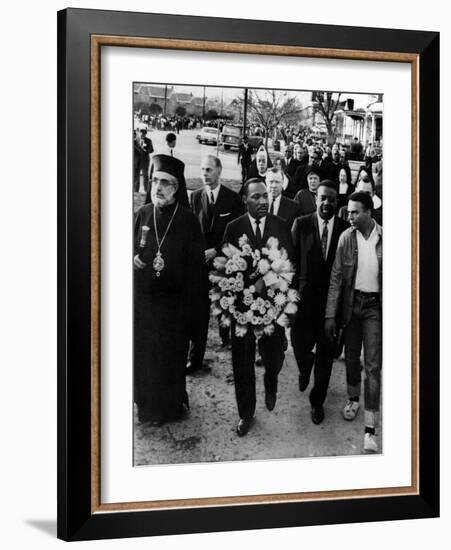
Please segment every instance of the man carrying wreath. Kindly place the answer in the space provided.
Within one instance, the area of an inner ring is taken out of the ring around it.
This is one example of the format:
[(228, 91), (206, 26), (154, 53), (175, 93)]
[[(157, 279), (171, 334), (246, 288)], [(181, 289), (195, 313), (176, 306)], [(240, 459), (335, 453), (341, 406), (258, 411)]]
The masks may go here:
[[(224, 244), (230, 244), (238, 248), (241, 239), (246, 236), (251, 247), (255, 250), (262, 250), (271, 236), (279, 241), (279, 247), (285, 249), (290, 260), (293, 258), (293, 249), (289, 227), (282, 219), (268, 213), (269, 200), (266, 184), (257, 178), (251, 178), (245, 182), (242, 190), (244, 202), (248, 212), (227, 225), (224, 236)], [(256, 404), (255, 367), (256, 338), (254, 333), (250, 328), (243, 336), (238, 336), (232, 325), (231, 337), (232, 349), (232, 362), (238, 411), (240, 419), (236, 429), (238, 436), (242, 437), (247, 434), (252, 425), (254, 417)], [(277, 396), (278, 376), (284, 362), (284, 328), (277, 324), (271, 335), (265, 334), (258, 339), (258, 345), (265, 370), (264, 378), (265, 396), (265, 403), (268, 410), (272, 411), (275, 407)]]

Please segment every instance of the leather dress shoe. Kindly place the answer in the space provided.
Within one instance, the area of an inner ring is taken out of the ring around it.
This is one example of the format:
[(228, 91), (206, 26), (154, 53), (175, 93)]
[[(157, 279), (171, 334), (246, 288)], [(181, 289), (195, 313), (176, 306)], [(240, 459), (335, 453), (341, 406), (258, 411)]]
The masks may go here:
[(250, 418), (246, 419), (240, 419), (240, 420), (236, 428), (237, 436), (241, 437), (245, 436), (248, 432), (253, 422), (253, 418)]
[(313, 423), (318, 425), (319, 424), (323, 421), (325, 416), (324, 411), (324, 409), (322, 405), (318, 405), (316, 406), (312, 406), (311, 413), (311, 418)]
[(276, 392), (272, 392), (266, 391), (265, 396), (265, 401), (266, 407), (270, 412), (274, 409), (276, 402), (277, 398), (277, 394)]

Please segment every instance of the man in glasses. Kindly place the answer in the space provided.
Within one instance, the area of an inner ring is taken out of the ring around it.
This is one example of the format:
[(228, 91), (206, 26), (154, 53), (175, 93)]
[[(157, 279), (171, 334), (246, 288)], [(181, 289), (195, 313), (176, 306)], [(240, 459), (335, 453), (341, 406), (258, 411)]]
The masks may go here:
[(204, 256), (205, 245), (200, 226), (196, 217), (190, 210), (181, 205), (178, 199), (180, 170), (179, 160), (167, 155), (156, 155), (153, 159), (154, 170), (151, 182), (151, 203), (144, 205), (137, 213), (135, 225), (134, 257), (134, 400), (138, 409), (138, 421), (158, 425), (179, 419), (189, 407), (185, 383), (185, 369), (190, 335), (201, 322), (198, 305), (208, 299), (207, 277)]

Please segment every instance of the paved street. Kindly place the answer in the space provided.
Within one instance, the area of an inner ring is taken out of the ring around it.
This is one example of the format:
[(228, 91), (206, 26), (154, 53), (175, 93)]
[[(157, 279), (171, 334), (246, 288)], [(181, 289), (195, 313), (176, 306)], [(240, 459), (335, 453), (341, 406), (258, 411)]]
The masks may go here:
[[(192, 179), (190, 189), (197, 180), (199, 185), (201, 181), (201, 174), (200, 169), (201, 159), (209, 154), (217, 155), (218, 150), (214, 145), (199, 144), (195, 137), (200, 130), (183, 130), (177, 137), (177, 143), (174, 154), (185, 163), (185, 178), (188, 184)], [(219, 152), (219, 157), (223, 165), (222, 178), (228, 180), (236, 180), (241, 183), (241, 169), (237, 162), (237, 150), (224, 151), (220, 147)], [(168, 132), (159, 130), (148, 131), (148, 136), (152, 141), (154, 149), (154, 154), (167, 151), (166, 146), (165, 138)]]
[[(308, 395), (311, 385), (304, 393), (300, 393), (298, 387), (298, 372), (292, 350), (287, 350), (286, 359), (279, 377), (279, 388), (277, 404), (272, 412), (267, 411), (264, 403), (263, 368), (256, 368), (257, 386), (257, 399), (256, 422), (245, 438), (239, 438), (234, 431), (238, 420), (233, 381), (230, 350), (223, 351), (220, 347), (217, 327), (213, 320), (209, 334), (209, 346), (206, 357), (211, 369), (188, 377), (187, 387), (191, 409), (187, 419), (157, 427), (139, 423), (135, 414), (135, 465), (169, 463), (173, 464), (240, 460), (353, 455), (362, 454), (363, 432), (363, 410), (361, 409), (353, 422), (344, 421), (341, 412), (346, 397), (344, 361), (335, 361), (325, 410), (326, 418), (320, 426), (311, 423)], [(379, 449), (383, 448), (380, 429), (378, 436)]]

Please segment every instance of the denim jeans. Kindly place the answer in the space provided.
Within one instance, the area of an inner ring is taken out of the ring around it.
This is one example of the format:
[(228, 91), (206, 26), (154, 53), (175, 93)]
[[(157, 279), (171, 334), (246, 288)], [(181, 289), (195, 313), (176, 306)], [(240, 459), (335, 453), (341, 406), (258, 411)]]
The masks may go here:
[(361, 389), (361, 369), (360, 356), (363, 343), (365, 376), (364, 385), (365, 425), (372, 427), (376, 427), (378, 423), (378, 417), (380, 397), (382, 361), (382, 312), (380, 300), (377, 295), (360, 293), (355, 291), (352, 315), (350, 322), (346, 327), (344, 336), (347, 385), (348, 394), (350, 398), (359, 396)]

